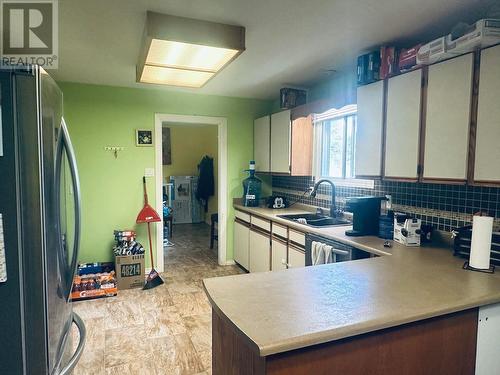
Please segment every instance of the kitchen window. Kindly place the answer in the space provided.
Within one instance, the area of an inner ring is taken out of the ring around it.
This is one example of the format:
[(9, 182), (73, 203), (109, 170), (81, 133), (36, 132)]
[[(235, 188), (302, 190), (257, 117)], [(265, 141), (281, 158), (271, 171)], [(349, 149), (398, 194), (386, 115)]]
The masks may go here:
[(357, 105), (348, 105), (340, 109), (331, 109), (321, 114), (315, 115), (314, 120), (315, 143), (314, 168), (314, 175), (318, 178), (327, 178), (332, 179), (337, 185), (355, 186), (373, 188), (373, 181), (367, 180), (354, 180), (355, 176), (355, 147), (357, 112)]
[(316, 115), (314, 119), (317, 157), (316, 158), (316, 176), (321, 177), (346, 178), (354, 178), (355, 174), (354, 167), (354, 153), (357, 111), (357, 105), (348, 105), (339, 110), (333, 109), (319, 115)]

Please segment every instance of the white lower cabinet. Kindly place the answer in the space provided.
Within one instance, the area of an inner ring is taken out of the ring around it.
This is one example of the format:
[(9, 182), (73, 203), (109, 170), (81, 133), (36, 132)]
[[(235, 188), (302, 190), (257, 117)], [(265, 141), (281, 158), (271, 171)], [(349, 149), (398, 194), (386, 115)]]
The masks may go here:
[(290, 246), (288, 249), (288, 268), (292, 268), (305, 267), (305, 253), (303, 250)]
[(249, 272), (259, 272), (270, 271), (271, 267), (270, 260), (270, 235), (262, 232), (253, 230), (251, 228), (249, 238)]
[(287, 246), (286, 242), (283, 242), (273, 238), (272, 241), (272, 266), (271, 270), (274, 271), (283, 270), (287, 269)]
[(234, 236), (233, 240), (234, 256), (234, 260), (244, 268), (249, 271), (249, 237), (250, 231), (249, 227), (235, 220), (234, 225)]

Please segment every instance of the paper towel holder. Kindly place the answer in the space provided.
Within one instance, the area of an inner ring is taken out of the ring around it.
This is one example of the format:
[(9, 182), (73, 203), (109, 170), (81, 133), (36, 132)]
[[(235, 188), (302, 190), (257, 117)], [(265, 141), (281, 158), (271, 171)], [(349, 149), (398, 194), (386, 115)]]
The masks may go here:
[(469, 270), (478, 272), (487, 273), (491, 274), (495, 272), (495, 267), (494, 265), (490, 265), (489, 269), (480, 269), (470, 266), (468, 261), (466, 261), (463, 266), (462, 268), (465, 270)]

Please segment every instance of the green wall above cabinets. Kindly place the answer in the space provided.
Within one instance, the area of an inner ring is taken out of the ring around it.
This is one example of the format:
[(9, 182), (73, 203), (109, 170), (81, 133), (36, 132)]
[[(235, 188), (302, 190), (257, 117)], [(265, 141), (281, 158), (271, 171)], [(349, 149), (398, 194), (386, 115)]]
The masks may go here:
[[(272, 103), (268, 101), (184, 93), (155, 89), (113, 87), (61, 82), (64, 98), (64, 113), (77, 157), (82, 191), (82, 236), (80, 262), (108, 261), (112, 259), (113, 230), (135, 228), (138, 232), (138, 240), (146, 246), (147, 242), (145, 225), (135, 225), (135, 218), (143, 204), (142, 185), (141, 179), (146, 168), (155, 166), (154, 147), (135, 147), (135, 129), (154, 129), (154, 113), (214, 116), (227, 118), (228, 130), (228, 192), (227, 199), (229, 208), (228, 223), (233, 221), (232, 199), (242, 194), (241, 182), (247, 175), (242, 171), (248, 168), (248, 162), (253, 156), (253, 119), (270, 112)], [(233, 259), (232, 241), (233, 225), (227, 225), (227, 259)], [(148, 190), (151, 205), (155, 205), (155, 188), (153, 179), (148, 180)], [(125, 147), (115, 158), (112, 152), (103, 150), (105, 146)]]

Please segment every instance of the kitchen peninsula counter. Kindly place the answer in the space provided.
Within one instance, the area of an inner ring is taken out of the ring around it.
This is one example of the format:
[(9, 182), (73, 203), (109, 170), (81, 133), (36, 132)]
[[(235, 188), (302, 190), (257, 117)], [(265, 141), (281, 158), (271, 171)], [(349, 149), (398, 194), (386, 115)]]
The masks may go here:
[[(277, 214), (301, 213), (299, 209), (287, 212), (262, 208), (240, 208), (250, 213), (269, 218), (304, 231), (318, 233), (382, 256), (373, 258), (318, 266), (208, 279), (204, 279), (204, 286), (214, 311), (214, 341), (217, 335), (215, 327), (229, 326), (233, 333), (256, 358), (268, 358), (285, 353), (297, 353), (308, 348), (322, 348), (324, 343), (345, 342), (346, 338), (362, 338), (372, 332), (385, 332), (389, 329), (403, 326), (407, 329), (413, 329), (410, 323), (419, 322), (446, 325), (438, 317), (449, 316), (448, 322), (456, 321), (455, 329), (460, 329), (471, 325), (470, 330), (477, 328), (477, 307), (500, 302), (500, 273), (488, 274), (463, 270), (463, 259), (453, 257), (451, 249), (434, 246), (406, 247), (396, 243), (389, 249), (383, 247), (383, 240), (373, 236), (359, 237), (348, 237), (344, 234), (346, 227), (335, 227), (316, 229), (277, 218)], [(465, 339), (452, 329), (451, 337)], [(214, 361), (217, 352), (214, 348)], [(447, 334), (440, 332), (439, 337)]]

